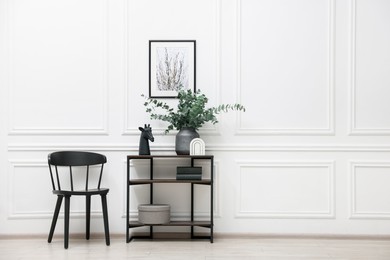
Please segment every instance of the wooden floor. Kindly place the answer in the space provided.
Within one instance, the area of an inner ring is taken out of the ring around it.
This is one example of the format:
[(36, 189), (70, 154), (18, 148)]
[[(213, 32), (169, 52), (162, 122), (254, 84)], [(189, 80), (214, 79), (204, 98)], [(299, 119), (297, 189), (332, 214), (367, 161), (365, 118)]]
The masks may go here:
[(0, 239), (0, 260), (11, 260), (17, 259), (32, 260), (90, 259), (96, 260), (101, 259), (111, 259), (115, 260), (126, 259), (171, 259), (175, 260), (192, 259), (218, 260), (225, 259), (231, 260), (274, 259), (306, 259), (314, 260), (321, 259), (386, 260), (390, 260), (390, 240), (386, 239), (330, 239), (268, 238), (216, 238), (213, 245), (206, 240), (191, 241), (187, 240), (134, 240), (128, 245), (123, 238), (117, 238), (111, 239), (111, 245), (106, 247), (104, 239), (92, 239), (88, 241), (81, 239), (71, 238), (68, 251), (63, 248), (63, 242), (62, 238), (55, 238), (50, 245), (43, 239)]

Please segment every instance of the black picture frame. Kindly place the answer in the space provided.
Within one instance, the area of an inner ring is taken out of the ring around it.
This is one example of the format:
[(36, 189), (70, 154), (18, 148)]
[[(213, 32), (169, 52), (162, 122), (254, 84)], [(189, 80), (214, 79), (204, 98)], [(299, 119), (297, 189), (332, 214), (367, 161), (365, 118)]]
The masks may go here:
[(178, 87), (181, 86), (185, 89), (190, 89), (195, 92), (196, 90), (196, 40), (149, 40), (149, 97), (154, 98), (176, 98), (177, 96)]

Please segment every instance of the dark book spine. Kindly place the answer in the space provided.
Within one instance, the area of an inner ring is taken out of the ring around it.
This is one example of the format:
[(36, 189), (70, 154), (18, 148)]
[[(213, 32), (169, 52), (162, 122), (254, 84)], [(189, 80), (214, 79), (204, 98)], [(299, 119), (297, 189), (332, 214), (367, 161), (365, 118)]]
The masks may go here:
[(199, 174), (178, 174), (176, 177), (177, 180), (201, 180), (201, 175)]
[(180, 174), (201, 174), (202, 172), (202, 167), (177, 167), (177, 173)]

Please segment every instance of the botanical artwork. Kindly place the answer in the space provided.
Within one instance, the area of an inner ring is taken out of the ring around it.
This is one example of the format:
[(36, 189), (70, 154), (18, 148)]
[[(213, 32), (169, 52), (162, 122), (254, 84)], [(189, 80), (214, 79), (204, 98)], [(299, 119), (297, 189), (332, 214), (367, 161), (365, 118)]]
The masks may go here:
[(156, 49), (156, 79), (157, 87), (159, 91), (177, 91), (181, 87), (188, 89), (188, 82), (188, 48), (176, 48), (160, 47)]
[(178, 89), (190, 89), (195, 91), (195, 41), (149, 41), (149, 55), (150, 53), (149, 62), (149, 97), (177, 97)]

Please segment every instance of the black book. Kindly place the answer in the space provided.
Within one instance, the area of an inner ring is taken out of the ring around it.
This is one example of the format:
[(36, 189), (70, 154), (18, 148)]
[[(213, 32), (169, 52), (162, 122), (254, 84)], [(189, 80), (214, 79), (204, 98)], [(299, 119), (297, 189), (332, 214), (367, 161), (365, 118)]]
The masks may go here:
[(178, 166), (177, 169), (177, 174), (200, 174), (201, 176), (202, 172), (202, 167), (186, 167)]

